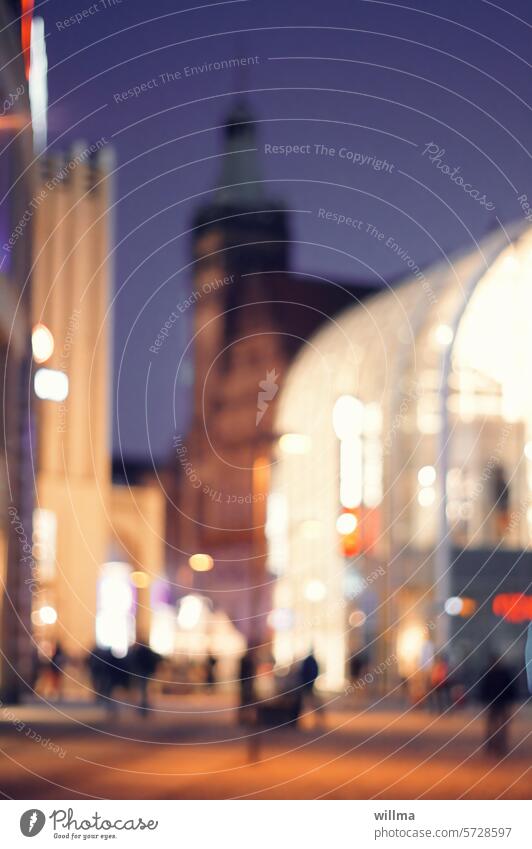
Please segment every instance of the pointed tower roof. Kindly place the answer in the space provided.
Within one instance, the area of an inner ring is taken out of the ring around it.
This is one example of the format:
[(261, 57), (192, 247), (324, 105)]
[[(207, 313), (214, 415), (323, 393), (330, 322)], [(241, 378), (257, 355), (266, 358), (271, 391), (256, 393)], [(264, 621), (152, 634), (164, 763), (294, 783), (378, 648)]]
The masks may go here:
[(242, 99), (234, 104), (226, 120), (224, 130), (224, 154), (215, 192), (214, 202), (218, 205), (237, 207), (252, 207), (264, 203), (265, 194), (259, 162), (255, 119), (247, 103)]

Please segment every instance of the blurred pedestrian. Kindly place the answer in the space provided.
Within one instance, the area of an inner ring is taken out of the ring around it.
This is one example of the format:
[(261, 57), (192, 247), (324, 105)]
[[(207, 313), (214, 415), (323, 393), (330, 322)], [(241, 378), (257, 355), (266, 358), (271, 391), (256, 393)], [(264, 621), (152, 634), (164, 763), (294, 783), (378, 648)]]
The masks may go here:
[(258, 761), (260, 756), (260, 740), (257, 728), (258, 724), (258, 708), (256, 704), (256, 691), (255, 687), (257, 671), (257, 650), (253, 647), (249, 647), (241, 657), (239, 669), (239, 699), (238, 720), (240, 724), (248, 727), (246, 738), (247, 759), (250, 764)]
[(303, 693), (313, 694), (316, 680), (319, 674), (319, 666), (312, 649), (302, 662), (300, 673), (300, 681)]
[(255, 702), (255, 683), (257, 668), (256, 649), (250, 646), (241, 657), (239, 671), (239, 683), (240, 699), (239, 712), (241, 721), (246, 721), (249, 717), (252, 706)]
[(527, 639), (526, 648), (525, 658), (527, 679), (528, 689), (530, 694), (532, 694), (532, 620), (528, 627)]
[(424, 629), (424, 636), (420, 651), (419, 668), (419, 672), (415, 674), (415, 678), (419, 678), (419, 686), (422, 693), (422, 698), (426, 697), (430, 691), (431, 687), (431, 679), (432, 671), (435, 660), (435, 647), (429, 627), (426, 625)]
[(430, 689), (429, 693), (430, 701), (437, 713), (442, 713), (451, 706), (450, 693), (450, 670), (448, 661), (445, 655), (441, 653), (435, 656), (430, 675)]
[(214, 689), (216, 682), (216, 676), (215, 671), (217, 664), (217, 660), (210, 651), (206, 658), (205, 665), (205, 681), (209, 689)]
[(64, 666), (67, 660), (67, 657), (63, 650), (60, 642), (58, 641), (48, 663), (46, 678), (46, 684), (47, 696), (51, 698), (60, 699), (63, 692)]
[(312, 649), (309, 653), (303, 660), (300, 667), (299, 678), (299, 684), (301, 693), (302, 707), (304, 710), (307, 706), (315, 717), (319, 714), (323, 714), (323, 706), (319, 700), (316, 693), (315, 688), (316, 681), (319, 675), (319, 665)]
[(145, 643), (139, 641), (134, 645), (130, 651), (130, 661), (129, 666), (135, 678), (136, 684), (139, 691), (139, 710), (143, 716), (146, 716), (149, 708), (149, 684), (162, 658)]
[(113, 670), (115, 660), (110, 650), (99, 646), (94, 646), (89, 655), (88, 662), (88, 666), (94, 694), (97, 702), (101, 703), (105, 706), (109, 713), (114, 713), (116, 706), (113, 697), (113, 693), (115, 685), (115, 674)]
[(493, 511), (495, 522), (495, 541), (499, 542), (505, 539), (509, 526), (510, 510), (510, 488), (503, 465), (498, 464), (494, 467), (493, 472), (491, 490), (491, 495), (493, 503)]
[(362, 650), (357, 650), (349, 657), (349, 675), (351, 682), (356, 682), (361, 677), (362, 677), (367, 668), (368, 664), (366, 653)]
[(516, 689), (515, 676), (502, 659), (492, 655), (489, 661), (488, 667), (482, 678), (480, 690), (481, 700), (486, 706), (486, 726), (485, 747), (487, 751), (500, 757), (507, 754), (512, 705), (516, 697)]

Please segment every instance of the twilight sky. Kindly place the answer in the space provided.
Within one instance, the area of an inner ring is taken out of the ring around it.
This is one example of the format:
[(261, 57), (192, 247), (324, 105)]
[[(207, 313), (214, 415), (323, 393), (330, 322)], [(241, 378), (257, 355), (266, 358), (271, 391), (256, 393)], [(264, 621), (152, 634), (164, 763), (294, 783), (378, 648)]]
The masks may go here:
[[(168, 315), (191, 290), (188, 231), (195, 207), (208, 199), (222, 161), (220, 128), (237, 92), (245, 91), (259, 122), (258, 153), (262, 175), (271, 194), (292, 209), (292, 267), (346, 281), (392, 279), (407, 273), (407, 256), (422, 266), (461, 246), (471, 245), (490, 228), (524, 217), (518, 196), (532, 197), (530, 81), (532, 18), (529, 0), (446, 0), (409, 0), (408, 4), (375, 0), (243, 0), (203, 4), (194, 0), (159, 0), (151, 5), (139, 0), (48, 0), (35, 6), (45, 19), (49, 68), (49, 138), (51, 147), (63, 148), (81, 139), (93, 142), (104, 136), (116, 155), (114, 288), (115, 292), (115, 449), (129, 457), (164, 456), (170, 448), (175, 413), (179, 427), (185, 427), (191, 370), (181, 368), (174, 393), (177, 363), (188, 338), (190, 312), (183, 317), (156, 360), (148, 349)], [(208, 69), (208, 64), (243, 56), (255, 58), (245, 71)], [(339, 223), (319, 210), (356, 219), (356, 226)], [(401, 249), (401, 256), (386, 245), (390, 236)], [(286, 155), (279, 148), (299, 145), (299, 152)], [(141, 93), (123, 94), (136, 86)], [(200, 74), (189, 69), (206, 65)]]

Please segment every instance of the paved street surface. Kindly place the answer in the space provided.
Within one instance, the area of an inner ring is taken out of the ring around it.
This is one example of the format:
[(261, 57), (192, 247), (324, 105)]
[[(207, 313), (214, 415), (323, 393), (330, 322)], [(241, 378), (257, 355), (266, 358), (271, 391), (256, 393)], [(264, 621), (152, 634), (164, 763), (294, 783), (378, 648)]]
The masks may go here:
[[(471, 708), (440, 717), (425, 711), (390, 706), (378, 708), (336, 700), (318, 727), (306, 716), (300, 729), (280, 728), (251, 737), (238, 724), (228, 696), (215, 695), (200, 700), (189, 697), (157, 702), (157, 709), (145, 720), (132, 708), (124, 708), (116, 718), (109, 718), (99, 707), (76, 705), (0, 707), (0, 789), (6, 798), (161, 798), (304, 798), (401, 799), (418, 798), (529, 799), (532, 795), (532, 710), (530, 705), (517, 707), (511, 734), (512, 753), (501, 761), (481, 753), (483, 719)], [(258, 753), (249, 740), (260, 740)]]

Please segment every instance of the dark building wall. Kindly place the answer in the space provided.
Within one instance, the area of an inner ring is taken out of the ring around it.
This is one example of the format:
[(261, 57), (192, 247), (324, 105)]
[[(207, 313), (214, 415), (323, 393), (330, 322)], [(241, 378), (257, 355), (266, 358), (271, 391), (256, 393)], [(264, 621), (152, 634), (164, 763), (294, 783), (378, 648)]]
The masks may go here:
[(518, 677), (521, 693), (525, 696), (526, 688), (524, 663), (526, 634), (529, 622), (527, 615), (528, 606), (527, 597), (532, 600), (532, 552), (526, 551), (484, 549), (480, 550), (469, 549), (453, 551), (451, 574), (451, 591), (453, 596), (474, 600), (476, 607), (472, 614), (464, 618), (459, 616), (451, 617), (451, 636), (453, 652), (463, 663), (461, 671), (465, 681), (475, 681), (485, 668), (491, 654), (502, 656)]
[(0, 364), (3, 384), (5, 452), (0, 463), (0, 571), (1, 575), (0, 612), (0, 644), (2, 659), (0, 666), (0, 694), (4, 701), (17, 701), (31, 684), (32, 660), (32, 645), (30, 620), (33, 582), (32, 537), (33, 477), (31, 465), (33, 436), (30, 418), (30, 392), (31, 366), (29, 288), (32, 250), (32, 225), (27, 223), (21, 236), (9, 245), (9, 240), (30, 205), (33, 194), (32, 139), (27, 82), (25, 78), (20, 39), (19, 4), (11, 3), (0, 7), (0, 101), (9, 104), (9, 120), (0, 129), (0, 164), (2, 195), (2, 260), (0, 266)]

